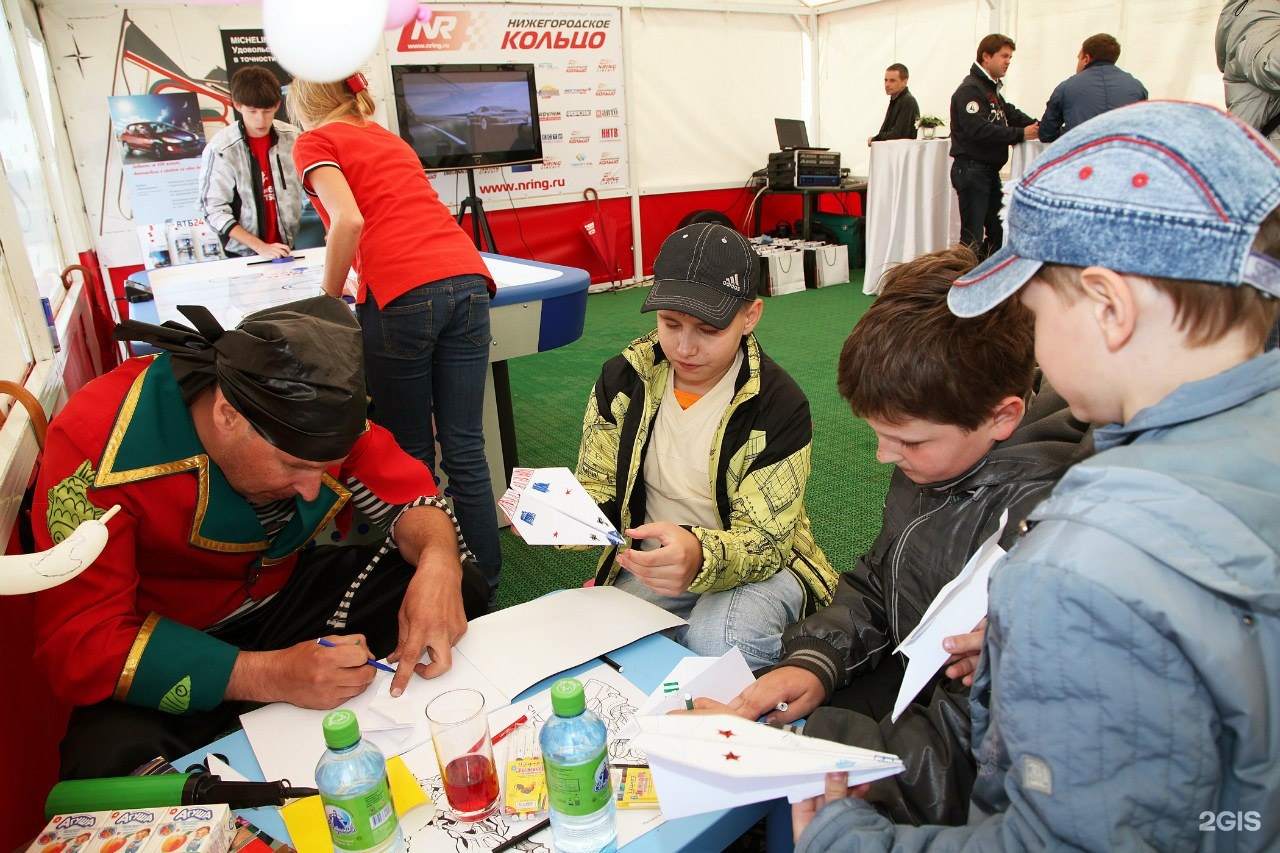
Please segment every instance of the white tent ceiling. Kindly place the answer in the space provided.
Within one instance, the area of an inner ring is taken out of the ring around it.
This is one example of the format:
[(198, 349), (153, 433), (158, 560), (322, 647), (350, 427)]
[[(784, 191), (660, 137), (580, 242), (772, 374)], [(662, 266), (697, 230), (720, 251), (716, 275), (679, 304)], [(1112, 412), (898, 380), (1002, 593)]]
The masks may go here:
[[(1119, 64), (1142, 79), (1153, 97), (1222, 103), (1222, 89), (1213, 54), (1213, 29), (1222, 0), (575, 0), (554, 0), (536, 5), (621, 7), (624, 11), (626, 91), (632, 190), (644, 193), (742, 184), (775, 147), (772, 117), (804, 118), (813, 142), (843, 152), (843, 165), (864, 174), (869, 158), (865, 140), (878, 129), (886, 104), (881, 82), (885, 66), (901, 61), (911, 69), (910, 85), (923, 111), (946, 116), (950, 95), (967, 72), (978, 40), (989, 31), (1005, 32), (1019, 46), (1005, 88), (1010, 100), (1028, 113), (1038, 116), (1055, 84), (1074, 72), (1076, 53), (1083, 38), (1100, 31), (1113, 33), (1124, 47)], [(228, 26), (253, 26), (261, 20), (261, 5), (251, 2), (111, 2), (107, 0), (38, 0), (47, 28), (71, 17), (113, 9), (170, 9), (177, 29), (186, 10), (205, 9)], [(491, 0), (473, 0), (469, 5), (506, 5)]]

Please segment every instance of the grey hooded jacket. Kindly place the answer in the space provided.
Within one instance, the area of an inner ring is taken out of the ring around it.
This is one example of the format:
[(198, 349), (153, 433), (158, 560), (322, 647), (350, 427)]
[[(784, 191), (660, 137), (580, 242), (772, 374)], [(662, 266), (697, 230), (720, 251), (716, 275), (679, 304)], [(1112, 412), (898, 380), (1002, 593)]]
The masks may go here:
[[(209, 141), (202, 156), (200, 183), (202, 213), (207, 223), (220, 237), (228, 255), (251, 255), (255, 253), (248, 246), (229, 237), (229, 232), (237, 223), (256, 236), (262, 237), (263, 198), (261, 177), (255, 165), (241, 122), (237, 121), (217, 133)], [(292, 150), (299, 131), (291, 125), (278, 120), (273, 122), (272, 141), (268, 153), (276, 195), (277, 217), (281, 241), (292, 247), (296, 239), (303, 201), (302, 183), (294, 168)]]
[(1280, 518), (1280, 353), (1271, 352), (1208, 379), (1186, 384), (1127, 423), (1096, 430), (1097, 455), (1073, 467), (1032, 515), (1035, 526), (991, 574), (988, 631), (970, 702), (978, 770), (967, 827), (894, 827), (861, 800), (843, 800), (825, 807), (806, 830), (796, 851), (1125, 851), (1262, 853), (1280, 848)]
[[(1218, 67), (1223, 73), (1225, 103), (1230, 112), (1252, 127), (1259, 129), (1280, 114), (1280, 0), (1224, 0), (1217, 27), (1215, 45)], [(1280, 128), (1269, 134), (1273, 144), (1280, 142)]]

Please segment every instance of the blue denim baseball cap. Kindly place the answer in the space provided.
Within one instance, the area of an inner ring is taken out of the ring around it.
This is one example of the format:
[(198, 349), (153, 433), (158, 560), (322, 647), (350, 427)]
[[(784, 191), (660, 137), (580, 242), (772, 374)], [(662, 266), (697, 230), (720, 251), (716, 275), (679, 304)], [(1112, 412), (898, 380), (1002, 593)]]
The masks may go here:
[(1104, 113), (1074, 128), (1045, 150), (1011, 192), (1007, 220), (1008, 243), (968, 274), (956, 280), (949, 292), (948, 305), (961, 318), (981, 315), (1018, 291), (1046, 262), (1081, 267), (1097, 265), (1123, 273), (1230, 285), (1246, 284), (1280, 297), (1280, 263), (1250, 250), (1261, 223), (1280, 203), (1280, 158), (1263, 137), (1231, 115), (1211, 106), (1186, 102), (1148, 101)]

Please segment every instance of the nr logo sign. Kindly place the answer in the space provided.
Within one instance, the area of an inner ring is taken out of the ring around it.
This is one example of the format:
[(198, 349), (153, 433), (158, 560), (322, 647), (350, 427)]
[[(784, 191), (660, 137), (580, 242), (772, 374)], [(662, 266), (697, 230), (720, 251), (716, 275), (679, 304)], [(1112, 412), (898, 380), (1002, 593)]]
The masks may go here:
[(470, 15), (465, 11), (457, 11), (441, 12), (437, 11), (426, 23), (415, 20), (402, 29), (398, 49), (403, 51), (443, 50), (456, 48), (465, 42)]

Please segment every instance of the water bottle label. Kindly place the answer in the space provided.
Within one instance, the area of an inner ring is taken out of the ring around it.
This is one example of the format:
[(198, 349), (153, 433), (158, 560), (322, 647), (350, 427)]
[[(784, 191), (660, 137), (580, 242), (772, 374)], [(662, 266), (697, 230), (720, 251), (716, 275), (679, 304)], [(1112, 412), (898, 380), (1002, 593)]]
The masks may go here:
[(342, 851), (362, 851), (377, 847), (387, 840), (395, 831), (398, 825), (393, 809), (388, 780), (384, 777), (380, 784), (362, 794), (351, 797), (323, 796), (326, 819), (335, 849)]
[(550, 806), (556, 811), (567, 816), (583, 816), (592, 814), (606, 806), (611, 798), (612, 794), (606, 748), (602, 747), (598, 753), (584, 763), (569, 765), (558, 765), (544, 758)]

